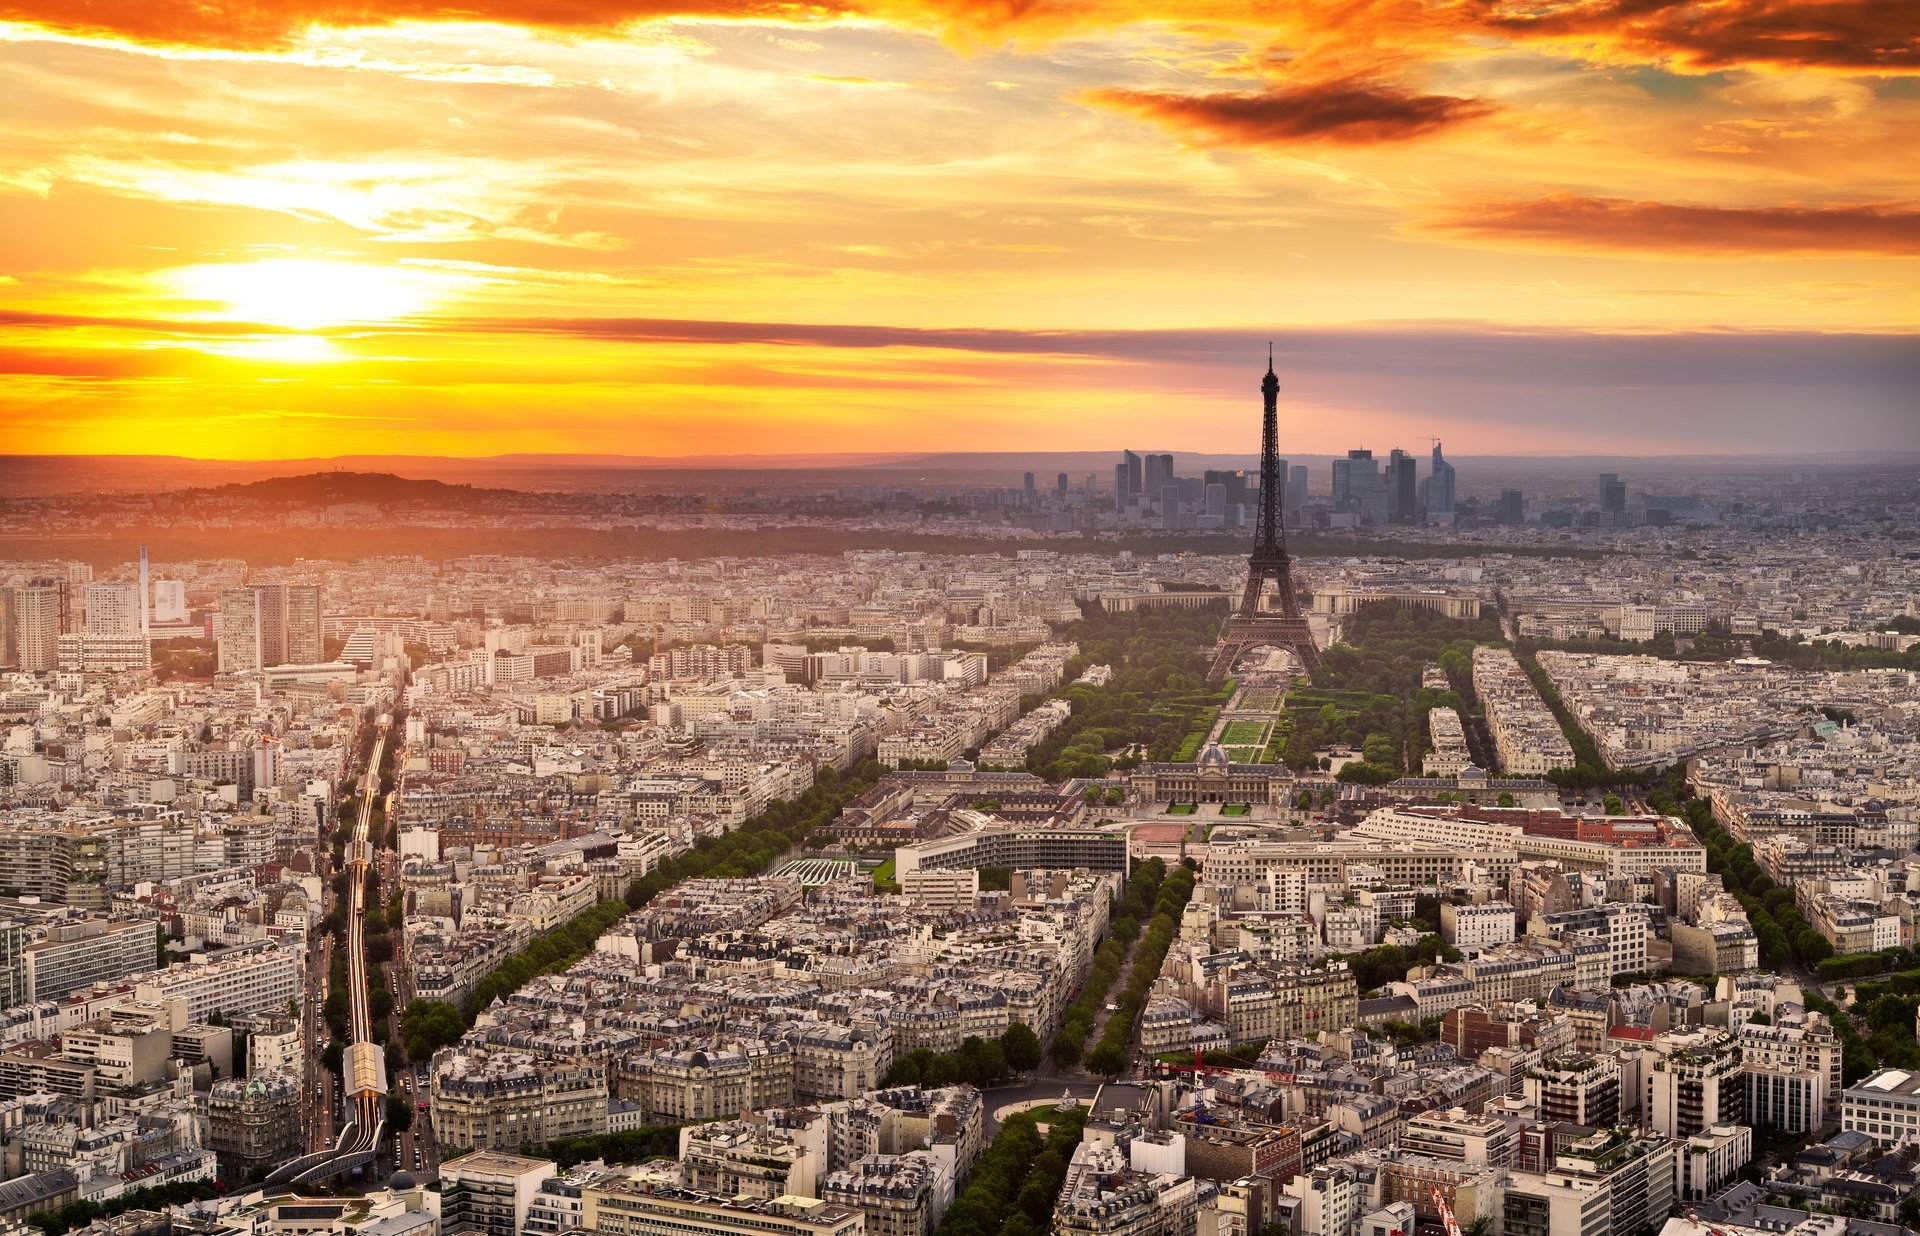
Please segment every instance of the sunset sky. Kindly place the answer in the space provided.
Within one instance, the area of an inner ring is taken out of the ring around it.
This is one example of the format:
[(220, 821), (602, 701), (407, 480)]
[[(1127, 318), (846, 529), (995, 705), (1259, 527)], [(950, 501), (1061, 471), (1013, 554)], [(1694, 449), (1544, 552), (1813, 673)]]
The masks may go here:
[(1912, 0), (1327, 0), (1298, 4), (1192, 0), (895, 0), (813, 5), (725, 0), (0, 0), (0, 452), (275, 457), (378, 453), (606, 452), (648, 455), (902, 450), (1253, 449), (1266, 340), (1275, 340), (1290, 452), (1423, 447), (1432, 434), (1457, 453), (1780, 451), (1920, 447), (1920, 4)]

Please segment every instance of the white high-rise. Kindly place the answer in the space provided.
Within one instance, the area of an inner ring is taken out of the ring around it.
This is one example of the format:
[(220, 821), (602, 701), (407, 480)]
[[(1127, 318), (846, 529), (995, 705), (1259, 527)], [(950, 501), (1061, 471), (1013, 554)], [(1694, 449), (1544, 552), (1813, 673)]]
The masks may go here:
[(153, 604), (152, 621), (165, 624), (174, 623), (184, 623), (188, 618), (185, 582), (178, 580), (158, 580), (153, 582)]
[(135, 583), (102, 582), (86, 584), (84, 591), (83, 633), (89, 635), (138, 636), (141, 632), (142, 611), (139, 585)]

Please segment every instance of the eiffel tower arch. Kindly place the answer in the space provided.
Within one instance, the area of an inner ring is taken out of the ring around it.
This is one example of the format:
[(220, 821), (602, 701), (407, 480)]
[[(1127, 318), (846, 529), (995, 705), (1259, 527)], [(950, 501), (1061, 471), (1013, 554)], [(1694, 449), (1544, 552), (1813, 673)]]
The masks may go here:
[[(1273, 368), (1270, 347), (1269, 366), (1261, 385), (1264, 403), (1260, 487), (1255, 542), (1248, 561), (1248, 578), (1238, 605), (1223, 626), (1208, 678), (1214, 683), (1226, 678), (1240, 658), (1253, 648), (1264, 646), (1288, 649), (1309, 673), (1320, 661), (1305, 617), (1300, 612), (1291, 577), (1291, 560), (1285, 542), (1280, 499), (1283, 478), (1279, 474), (1277, 435), (1277, 402), (1279, 383)], [(1263, 601), (1270, 585), (1276, 598), (1270, 608)]]

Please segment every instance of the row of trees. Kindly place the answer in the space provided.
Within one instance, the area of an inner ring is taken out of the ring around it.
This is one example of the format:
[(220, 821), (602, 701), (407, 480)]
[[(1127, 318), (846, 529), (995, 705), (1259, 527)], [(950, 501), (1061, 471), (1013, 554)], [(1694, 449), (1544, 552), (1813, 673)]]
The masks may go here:
[(1073, 1153), (1080, 1142), (1086, 1117), (1085, 1107), (1047, 1115), (1048, 1132), (1043, 1138), (1034, 1115), (1022, 1112), (1010, 1116), (981, 1158), (967, 1184), (943, 1216), (935, 1236), (1040, 1236), (1050, 1230), (1051, 1217)]
[(1737, 842), (1713, 820), (1709, 804), (1695, 797), (1678, 803), (1664, 788), (1648, 794), (1649, 805), (1665, 814), (1682, 813), (1706, 850), (1709, 870), (1721, 876), (1724, 884), (1741, 902), (1757, 938), (1762, 964), (1784, 965), (1795, 961), (1815, 965), (1834, 955), (1831, 943), (1809, 925), (1797, 905), (1794, 889), (1776, 884), (1753, 858), (1751, 847)]
[(1110, 923), (1108, 939), (1098, 948), (1081, 991), (1067, 1009), (1048, 1051), (1053, 1062), (1064, 1067), (1076, 1064), (1082, 1059), (1086, 1037), (1091, 1031), (1104, 998), (1119, 974), (1129, 948), (1139, 934), (1139, 920), (1151, 910), (1167, 875), (1164, 861), (1155, 857), (1135, 866)]
[[(1026, 769), (1055, 781), (1106, 776), (1115, 763), (1106, 753), (1142, 743), (1151, 759), (1169, 760), (1208, 710), (1218, 708), (1223, 696), (1204, 682), (1207, 666), (1203, 649), (1212, 643), (1227, 601), (1224, 595), (1220, 604), (1198, 609), (1152, 609), (1112, 615), (1093, 603), (1062, 635), (1078, 643), (1081, 653), (1066, 666), (1067, 685), (1053, 693), (1070, 701), (1072, 715), (1028, 752)], [(1113, 677), (1102, 687), (1072, 682), (1091, 665), (1110, 665)]]
[(624, 900), (604, 899), (557, 929), (536, 939), (481, 980), (466, 1003), (466, 1014), (444, 1002), (414, 999), (402, 1013), (399, 1038), (408, 1059), (428, 1059), (434, 1051), (457, 1042), (478, 1010), (511, 993), (536, 976), (564, 971), (591, 950), (599, 938), (625, 915), (681, 880), (700, 878), (744, 878), (760, 874), (767, 865), (810, 834), (831, 824), (847, 801), (871, 786), (883, 771), (877, 762), (867, 759), (844, 778), (828, 765), (819, 770), (814, 784), (796, 800), (776, 800), (724, 837), (701, 837), (692, 849), (664, 860), (654, 871), (630, 884)]
[(937, 1053), (922, 1047), (895, 1059), (882, 1081), (884, 1086), (915, 1085), (934, 1087), (965, 1083), (983, 1089), (1004, 1082), (1010, 1073), (1031, 1071), (1043, 1060), (1042, 1045), (1033, 1030), (1022, 1022), (1014, 1022), (997, 1038), (989, 1040), (969, 1035), (954, 1053)]
[(681, 880), (699, 878), (748, 878), (762, 873), (770, 862), (816, 832), (824, 833), (847, 802), (873, 785), (885, 770), (876, 760), (865, 759), (844, 776), (829, 766), (819, 768), (814, 784), (795, 800), (776, 800), (747, 820), (737, 830), (718, 837), (702, 836), (693, 848), (664, 860), (651, 873), (630, 883), (624, 900), (629, 908), (638, 909)]
[(1454, 707), (1466, 715), (1471, 709), (1462, 690), (1470, 681), (1470, 671), (1450, 678), (1455, 689), (1439, 690), (1422, 685), (1426, 665), (1469, 666), (1474, 644), (1499, 639), (1499, 626), (1490, 620), (1463, 621), (1385, 601), (1364, 605), (1344, 622), (1343, 641), (1326, 649), (1309, 682), (1297, 684), (1287, 697), (1278, 757), (1298, 773), (1318, 766), (1317, 748), (1338, 744), (1359, 748), (1364, 757), (1340, 770), (1343, 781), (1382, 784), (1416, 768), (1428, 745), (1426, 714), (1432, 707)]
[[(1809, 640), (1797, 634), (1789, 637), (1769, 628), (1756, 637), (1737, 637), (1723, 624), (1711, 623), (1699, 633), (1679, 638), (1663, 632), (1646, 641), (1627, 641), (1615, 637), (1534, 641), (1536, 646), (1576, 652), (1616, 655), (1647, 655), (1670, 660), (1703, 661), (1726, 661), (1750, 655), (1801, 669), (1839, 671), (1878, 668), (1920, 668), (1920, 648), (1900, 651), (1848, 646), (1819, 639)], [(1900, 630), (1900, 624), (1917, 622), (1903, 615), (1890, 622), (1889, 629)]]
[(1670, 769), (1658, 767), (1638, 770), (1610, 768), (1593, 740), (1578, 723), (1534, 654), (1539, 645), (1536, 641), (1524, 639), (1514, 643), (1512, 650), (1517, 661), (1559, 725), (1575, 756), (1574, 767), (1549, 770), (1545, 778), (1565, 790), (1581, 790), (1597, 788), (1645, 788), (1665, 786), (1671, 788), (1684, 779), (1684, 763)]
[(1164, 879), (1158, 890), (1152, 918), (1136, 954), (1126, 987), (1117, 1002), (1120, 1007), (1110, 1015), (1097, 1045), (1087, 1056), (1087, 1068), (1093, 1072), (1114, 1078), (1124, 1071), (1130, 1058), (1135, 1027), (1173, 939), (1178, 934), (1180, 919), (1194, 887), (1194, 871), (1182, 864)]
[(25, 1222), (47, 1236), (61, 1236), (73, 1228), (87, 1226), (100, 1219), (114, 1216), (133, 1209), (163, 1209), (219, 1197), (223, 1190), (212, 1181), (180, 1182), (133, 1190), (106, 1201), (77, 1200), (59, 1208), (28, 1216)]

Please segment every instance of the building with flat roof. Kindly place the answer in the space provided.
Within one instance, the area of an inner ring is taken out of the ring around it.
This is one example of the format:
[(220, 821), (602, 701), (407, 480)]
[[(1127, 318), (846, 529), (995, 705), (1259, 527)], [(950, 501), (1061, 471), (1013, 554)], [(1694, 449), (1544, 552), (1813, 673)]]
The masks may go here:
[(1883, 1069), (1842, 1092), (1841, 1127), (1843, 1132), (1858, 1132), (1871, 1138), (1879, 1145), (1890, 1146), (1904, 1137), (1920, 1137), (1920, 1073), (1896, 1069)]
[(446, 1236), (521, 1236), (534, 1198), (544, 1181), (558, 1174), (553, 1161), (482, 1149), (440, 1165), (441, 1196), (441, 1227)]
[(897, 878), (904, 880), (908, 874), (927, 868), (1002, 866), (1020, 870), (1037, 869), (1115, 871), (1125, 874), (1129, 869), (1128, 839), (1122, 834), (1082, 828), (1040, 828), (1013, 826), (991, 826), (950, 837), (899, 847), (895, 852)]
[(725, 1198), (641, 1180), (627, 1180), (590, 1187), (584, 1191), (583, 1227), (606, 1236), (693, 1236), (704, 1232), (720, 1236), (862, 1236), (865, 1230), (863, 1213), (824, 1201), (790, 1195), (772, 1199)]

